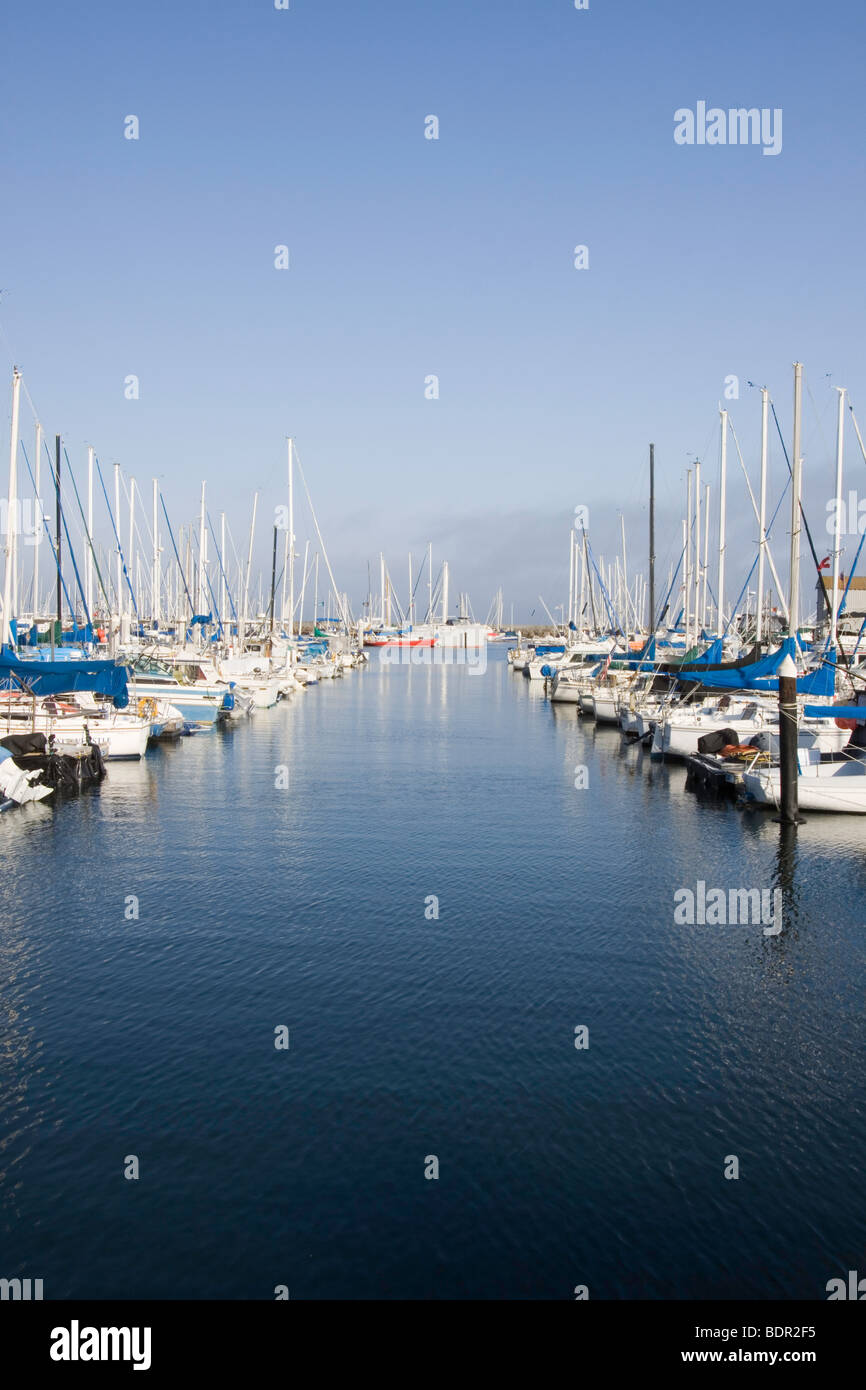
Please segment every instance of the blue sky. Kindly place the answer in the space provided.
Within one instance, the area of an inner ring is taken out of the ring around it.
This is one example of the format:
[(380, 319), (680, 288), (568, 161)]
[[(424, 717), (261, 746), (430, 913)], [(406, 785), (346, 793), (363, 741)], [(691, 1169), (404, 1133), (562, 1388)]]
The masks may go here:
[[(203, 477), (213, 515), (224, 509), (238, 541), (248, 524), (253, 488), (262, 490), (259, 555), (265, 563), (269, 514), (284, 499), (285, 435), (294, 434), (339, 580), (356, 602), (366, 591), (366, 562), (384, 548), (396, 579), (429, 540), (482, 613), (499, 584), (524, 621), (542, 592), (550, 605), (565, 597), (568, 528), (575, 504), (588, 503), (595, 550), (612, 549), (625, 511), (635, 567), (645, 554), (646, 445), (657, 445), (662, 563), (677, 544), (689, 454), (702, 455), (715, 483), (718, 403), (728, 374), (740, 377), (740, 398), (727, 403), (754, 474), (760, 401), (746, 380), (769, 385), (789, 436), (792, 361), (806, 363), (805, 471), (810, 517), (823, 542), (826, 498), (831, 494), (835, 384), (847, 385), (866, 426), (862, 339), (863, 7), (850, 3), (637, 3), (489, 0), (293, 0), (287, 12), (266, 1), (22, 6), (6, 23), (0, 252), (0, 354), (5, 380), (17, 360), (48, 432), (62, 431), (74, 466), (83, 465), (86, 440), (146, 487), (159, 475), (173, 521), (192, 518)], [(774, 158), (753, 147), (679, 147), (673, 142), (674, 110), (697, 104), (783, 108), (783, 150)], [(754, 534), (743, 485), (730, 484), (731, 547), (745, 556)], [(858, 486), (862, 461), (848, 448), (846, 485)], [(290, 270), (274, 270), (275, 245), (289, 245)], [(589, 270), (573, 269), (575, 244), (589, 246)], [(126, 115), (140, 117), (140, 140), (123, 139)], [(140, 400), (123, 398), (128, 374), (140, 377)], [(428, 114), (440, 119), (439, 140), (423, 138)], [(424, 397), (428, 375), (439, 376), (439, 400)], [(784, 466), (777, 448), (772, 482), (781, 484)]]

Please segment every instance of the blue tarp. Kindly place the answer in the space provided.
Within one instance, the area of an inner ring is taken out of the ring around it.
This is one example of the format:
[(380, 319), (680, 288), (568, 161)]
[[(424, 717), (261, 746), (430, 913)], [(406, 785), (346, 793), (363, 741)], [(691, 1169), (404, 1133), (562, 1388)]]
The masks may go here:
[(866, 706), (844, 705), (813, 705), (805, 704), (803, 713), (810, 718), (821, 718), (828, 717), (850, 719), (855, 719), (861, 722), (866, 722)]
[(129, 703), (126, 669), (109, 660), (64, 660), (58, 661), (18, 660), (9, 648), (5, 646), (0, 653), (0, 689), (19, 689), (23, 687), (38, 697), (79, 691), (110, 696), (116, 708), (125, 708)]
[(649, 638), (646, 645), (640, 653), (640, 659), (652, 662), (656, 662), (656, 639), (654, 635)]
[(723, 638), (717, 638), (702, 654), (691, 661), (682, 670), (686, 670), (694, 666), (713, 665), (724, 661), (723, 647)]
[(93, 641), (93, 629), (92, 624), (88, 623), (82, 626), (75, 625), (70, 629), (62, 629), (62, 639), (64, 643), (73, 642), (85, 642), (89, 643)]
[[(794, 638), (788, 637), (778, 650), (752, 663), (715, 670), (700, 670), (695, 672), (703, 686), (721, 689), (735, 689), (773, 691), (778, 689), (777, 670), (786, 656), (796, 659), (797, 645)], [(831, 649), (826, 655), (826, 664), (797, 680), (797, 692), (814, 696), (833, 696), (835, 689), (835, 653)], [(683, 668), (679, 675), (686, 677), (690, 668)]]

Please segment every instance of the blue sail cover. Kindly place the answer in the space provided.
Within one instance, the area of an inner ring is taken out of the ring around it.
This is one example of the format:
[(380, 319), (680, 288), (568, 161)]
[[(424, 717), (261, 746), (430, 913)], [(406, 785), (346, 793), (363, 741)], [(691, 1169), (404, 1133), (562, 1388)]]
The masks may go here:
[(66, 628), (62, 629), (62, 641), (65, 643), (92, 643), (93, 639), (93, 629), (92, 624), (88, 623), (82, 626), (73, 625), (71, 629)]
[(723, 646), (723, 640), (721, 637), (713, 641), (709, 647), (700, 655), (687, 663), (684, 670), (697, 666), (712, 665), (724, 661)]
[(861, 723), (866, 722), (866, 707), (855, 705), (830, 705), (824, 704), (816, 705), (804, 704), (804, 716), (811, 718), (820, 718), (831, 717), (838, 719), (856, 720)]
[(24, 689), (39, 697), (80, 691), (110, 696), (116, 708), (125, 708), (129, 703), (126, 669), (107, 659), (46, 661), (36, 660), (18, 660), (7, 646), (0, 651), (0, 689)]
[[(699, 681), (703, 686), (722, 689), (741, 689), (761, 691), (778, 691), (778, 668), (787, 655), (796, 661), (797, 645), (794, 638), (790, 637), (785, 639), (779, 649), (755, 662), (740, 666), (733, 666), (725, 669), (700, 671)], [(825, 655), (825, 664), (797, 680), (797, 692), (817, 697), (832, 697), (835, 691), (835, 652), (829, 650)], [(680, 673), (682, 677), (686, 676), (689, 668), (683, 668)]]

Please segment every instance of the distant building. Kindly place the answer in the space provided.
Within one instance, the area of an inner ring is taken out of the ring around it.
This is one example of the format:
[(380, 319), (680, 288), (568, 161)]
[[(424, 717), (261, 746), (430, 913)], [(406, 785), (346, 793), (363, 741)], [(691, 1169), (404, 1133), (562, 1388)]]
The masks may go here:
[[(866, 577), (855, 576), (852, 580), (846, 596), (842, 613), (843, 617), (861, 619), (866, 617)], [(826, 612), (819, 590), (822, 584), (828, 601), (832, 603), (832, 574), (822, 574), (816, 588), (818, 596), (818, 606), (819, 618), (823, 617)], [(840, 575), (838, 580), (837, 601), (841, 600), (848, 582), (848, 576)]]

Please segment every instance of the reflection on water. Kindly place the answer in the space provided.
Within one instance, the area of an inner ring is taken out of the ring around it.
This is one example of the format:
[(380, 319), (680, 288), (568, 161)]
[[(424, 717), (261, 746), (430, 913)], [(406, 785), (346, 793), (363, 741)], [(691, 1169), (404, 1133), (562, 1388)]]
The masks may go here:
[[(235, 726), (155, 749), (142, 764), (110, 764), (107, 782), (74, 799), (0, 816), (5, 873), (0, 884), (0, 1218), (5, 1276), (43, 1277), (47, 1297), (264, 1297), (285, 1282), (294, 1297), (569, 1297), (579, 1281), (596, 1297), (823, 1297), (826, 1280), (857, 1264), (866, 1231), (857, 1172), (866, 1134), (861, 1096), (864, 820), (813, 816), (787, 834), (768, 816), (694, 798), (683, 773), (545, 698), (491, 650), (488, 669), (378, 662)], [(755, 926), (677, 926), (673, 894), (697, 883), (782, 890), (784, 930), (775, 938)], [(141, 1180), (124, 1181), (123, 1159), (138, 1154)], [(440, 1157), (439, 1182), (423, 1179), (425, 1155)], [(274, 1050), (274, 1027), (290, 1027), (290, 1050)], [(740, 1179), (724, 1179), (726, 1155), (740, 1158)], [(576, 1026), (589, 1028), (589, 1049), (574, 1048)], [(130, 894), (139, 900), (138, 919), (124, 916)], [(424, 916), (431, 894), (439, 899), (439, 918)]]

